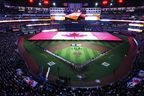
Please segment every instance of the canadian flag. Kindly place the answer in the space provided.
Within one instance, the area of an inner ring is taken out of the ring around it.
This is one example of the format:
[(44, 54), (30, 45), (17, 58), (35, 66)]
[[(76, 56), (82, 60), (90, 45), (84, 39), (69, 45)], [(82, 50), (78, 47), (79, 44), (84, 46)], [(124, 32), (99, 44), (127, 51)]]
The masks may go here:
[(58, 32), (58, 34), (57, 34), (52, 38), (55, 39), (63, 39), (61, 38), (68, 40), (96, 40), (97, 39), (92, 33), (84, 32), (86, 33), (82, 32)]
[(49, 31), (51, 32), (47, 31), (49, 32), (42, 32), (35, 35), (28, 40), (111, 40), (120, 41), (123, 40), (109, 33), (105, 32), (55, 32)]

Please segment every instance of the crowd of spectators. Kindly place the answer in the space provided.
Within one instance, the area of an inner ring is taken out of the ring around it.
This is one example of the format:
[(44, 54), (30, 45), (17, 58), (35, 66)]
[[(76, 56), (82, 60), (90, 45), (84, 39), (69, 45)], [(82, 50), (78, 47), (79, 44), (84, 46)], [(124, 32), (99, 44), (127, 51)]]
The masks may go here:
[[(63, 82), (60, 82), (62, 80), (58, 80), (59, 82), (53, 83), (44, 81), (39, 81), (32, 76), (29, 72), (26, 66), (25, 62), (20, 55), (18, 49), (18, 38), (19, 36), (15, 33), (8, 32), (12, 30), (9, 30), (9, 28), (5, 28), (10, 23), (4, 23), (0, 29), (1, 30), (3, 31), (3, 29), (8, 29), (3, 34), (0, 30), (0, 68), (0, 95), (3, 96), (144, 96), (144, 82), (143, 80), (137, 85), (131, 88), (130, 89), (127, 85), (128, 81), (132, 79), (133, 77), (137, 76), (140, 70), (144, 70), (144, 33), (138, 33), (134, 35), (135, 38), (138, 44), (138, 50), (132, 69), (127, 76), (126, 76), (122, 79), (112, 83), (106, 86), (96, 86), (93, 88), (74, 88), (69, 86)], [(111, 23), (105, 22), (107, 23), (101, 23), (100, 25), (102, 26), (98, 26), (99, 24), (94, 24), (90, 29), (89, 23), (85, 24), (86, 31), (121, 31), (126, 32), (127, 30), (127, 24), (121, 24)], [(25, 76), (31, 77), (32, 78), (38, 82), (38, 84), (34, 87), (31, 86), (24, 81)], [(56, 27), (60, 28), (64, 31), (66, 29), (64, 25), (54, 24), (56, 25), (50, 28)], [(22, 75), (18, 75), (16, 69), (21, 69), (23, 73)], [(4, 9), (2, 12), (1, 10), (2, 15), (0, 19), (2, 20), (6, 18), (4, 13), (3, 15)], [(130, 15), (124, 15), (124, 18), (128, 19), (126, 18)], [(113, 19), (115, 15), (110, 15), (112, 19)], [(118, 18), (121, 18), (120, 15), (117, 15)], [(25, 27), (24, 29), (20, 31), (26, 30), (27, 31)], [(103, 19), (105, 17), (104, 13), (103, 15)], [(108, 16), (106, 12), (106, 17), (108, 17)], [(11, 17), (7, 19), (10, 19), (14, 17)], [(22, 17), (21, 17), (19, 18), (24, 18)]]

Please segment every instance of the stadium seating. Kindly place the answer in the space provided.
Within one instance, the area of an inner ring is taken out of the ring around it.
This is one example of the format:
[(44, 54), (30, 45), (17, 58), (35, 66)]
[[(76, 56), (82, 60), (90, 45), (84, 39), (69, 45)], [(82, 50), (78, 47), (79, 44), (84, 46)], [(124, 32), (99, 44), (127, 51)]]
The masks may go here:
[[(32, 75), (28, 70), (26, 66), (25, 62), (21, 56), (20, 55), (18, 49), (18, 41), (19, 37), (24, 35), (23, 33), (28, 30), (30, 29), (26, 29), (25, 31), (19, 30), (21, 31), (16, 33), (11, 31), (10, 29), (12, 24), (7, 23), (3, 24), (0, 24), (0, 76), (0, 96), (144, 96), (144, 79), (139, 83), (135, 86), (131, 88), (131, 87), (127, 86), (130, 80), (135, 77), (139, 77), (138, 73), (139, 74), (140, 70), (144, 70), (144, 33), (130, 33), (126, 28), (128, 27), (124, 24), (112, 23), (102, 23), (101, 26), (95, 27), (94, 25), (89, 27), (89, 23), (85, 22), (84, 22), (86, 26), (86, 31), (108, 31), (113, 33), (116, 32), (119, 34), (133, 35), (136, 41), (138, 46), (138, 50), (137, 54), (133, 63), (133, 66), (129, 74), (122, 78), (122, 79), (112, 83), (105, 86), (99, 86), (83, 88), (71, 87), (66, 84), (63, 84), (66, 82), (61, 82), (61, 80), (58, 80), (58, 82), (54, 83), (42, 81), (38, 80), (34, 77)], [(0, 20), (9, 19), (18, 19), (17, 17), (15, 18), (11, 18), (14, 16), (6, 17), (4, 16), (8, 13), (12, 13), (5, 9), (3, 12), (5, 11), (6, 13), (5, 14), (1, 12), (2, 15), (0, 15)], [(26, 83), (24, 80), (25, 77), (28, 77), (37, 82), (36, 86), (31, 86), (31, 84)], [(110, 16), (111, 15), (108, 16), (109, 13), (105, 12), (103, 16), (103, 18), (105, 17), (121, 19), (121, 16), (119, 15), (115, 17), (115, 14)], [(54, 26), (50, 28), (61, 28), (63, 32), (64, 28), (65, 29), (63, 25), (54, 25)], [(48, 27), (41, 27), (40, 29), (36, 27), (35, 31), (38, 30), (42, 30)], [(18, 68), (19, 69), (23, 72), (20, 74), (16, 73)], [(139, 13), (139, 8), (137, 13), (135, 14), (142, 15), (142, 14), (143, 13)], [(42, 11), (37, 13), (48, 13), (47, 11), (45, 12)], [(122, 18), (128, 18), (127, 14)], [(24, 17), (20, 16), (19, 19), (23, 18)], [(19, 12), (13, 12), (16, 14)], [(30, 35), (30, 32), (26, 33)], [(31, 16), (28, 18), (32, 18)], [(21, 25), (22, 26), (18, 28), (20, 28), (23, 26)]]

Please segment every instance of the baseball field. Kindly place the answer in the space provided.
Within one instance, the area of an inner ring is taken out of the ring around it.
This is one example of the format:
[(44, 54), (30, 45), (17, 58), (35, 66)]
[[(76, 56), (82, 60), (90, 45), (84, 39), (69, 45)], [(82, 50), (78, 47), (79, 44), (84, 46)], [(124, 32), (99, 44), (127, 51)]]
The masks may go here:
[[(127, 56), (130, 45), (127, 37), (123, 36), (118, 37), (122, 39), (122, 41), (103, 41), (83, 40), (84, 41), (76, 40), (59, 40), (35, 41), (31, 41), (27, 39), (25, 39), (24, 43), (24, 47), (26, 50), (33, 58), (42, 69), (43, 76), (45, 79), (45, 77), (48, 67), (50, 67), (50, 73), (49, 80), (51, 76), (52, 77), (58, 77), (60, 76), (70, 78), (71, 81), (87, 81), (89, 82), (102, 79), (104, 77), (114, 73), (119, 67), (122, 63), (125, 57), (126, 56)], [(53, 63), (52, 64), (52, 65), (49, 64)]]

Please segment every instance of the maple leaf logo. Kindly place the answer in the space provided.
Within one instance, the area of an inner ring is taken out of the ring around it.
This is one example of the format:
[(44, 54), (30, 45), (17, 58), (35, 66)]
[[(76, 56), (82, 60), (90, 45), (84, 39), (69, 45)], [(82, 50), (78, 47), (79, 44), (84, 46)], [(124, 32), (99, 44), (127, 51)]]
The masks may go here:
[(72, 32), (74, 33), (65, 34), (61, 36), (72, 37), (75, 39), (77, 37), (83, 37), (88, 36), (83, 34)]

